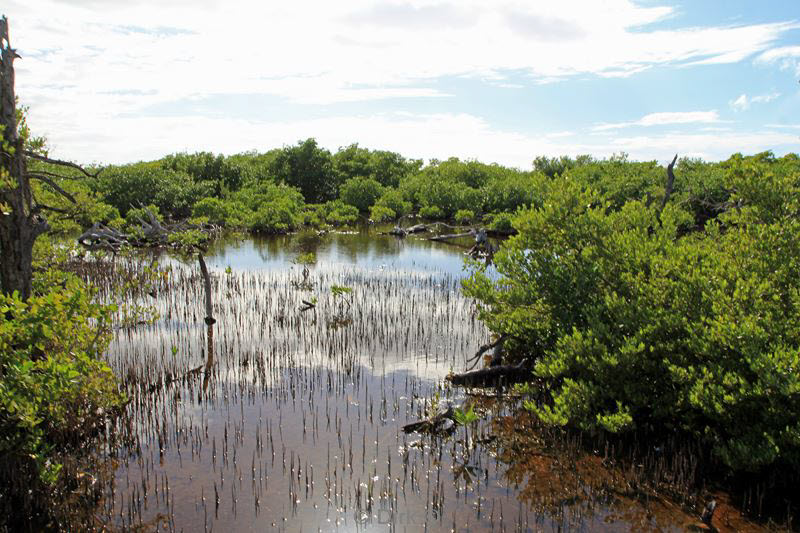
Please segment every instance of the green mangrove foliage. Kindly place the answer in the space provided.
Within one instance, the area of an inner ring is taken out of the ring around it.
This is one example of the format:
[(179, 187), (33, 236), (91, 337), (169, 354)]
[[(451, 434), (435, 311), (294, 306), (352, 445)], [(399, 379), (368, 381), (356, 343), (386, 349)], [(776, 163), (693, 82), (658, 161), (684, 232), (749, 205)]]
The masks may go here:
[(343, 183), (340, 189), (340, 199), (345, 203), (355, 207), (361, 212), (367, 212), (384, 193), (384, 188), (377, 180), (370, 178), (357, 177), (349, 179)]
[(545, 183), (541, 197), (512, 220), (518, 232), (495, 257), (499, 278), (494, 279), (478, 267), (464, 284), (465, 292), (480, 302), (480, 316), (495, 333), (509, 335), (508, 352), (534, 361), (533, 373), (547, 385), (547, 395), (526, 405), (547, 423), (618, 432), (636, 428), (689, 433), (713, 447), (716, 457), (732, 469), (749, 470), (784, 464), (800, 470), (800, 283), (797, 276), (800, 263), (800, 159), (792, 154), (778, 159), (767, 153), (751, 157), (736, 155), (722, 163), (710, 165), (684, 160), (676, 168), (675, 191), (662, 210), (664, 171), (649, 163), (633, 164), (620, 160), (575, 164), (567, 159)]
[(10, 520), (0, 519), (0, 527), (12, 525), (18, 519), (35, 520), (42, 526), (56, 519), (62, 511), (58, 504), (75, 482), (74, 473), (65, 476), (62, 472), (63, 460), (73, 461), (92, 449), (95, 435), (102, 433), (105, 422), (124, 404), (114, 377), (102, 357), (111, 338), (111, 322), (115, 307), (98, 303), (92, 290), (73, 275), (52, 267), (65, 261), (65, 251), (53, 247), (43, 237), (37, 245), (36, 269), (39, 273), (34, 281), (34, 292), (27, 301), (22, 301), (17, 294), (0, 294), (0, 433), (0, 508)]
[(541, 201), (542, 187), (549, 177), (541, 171), (528, 172), (453, 158), (446, 161), (433, 161), (425, 167), (420, 160), (407, 159), (394, 152), (366, 149), (354, 144), (332, 153), (318, 146), (313, 138), (263, 153), (249, 152), (226, 157), (205, 152), (172, 154), (159, 160), (104, 168), (96, 178), (58, 182), (80, 200), (67, 208), (75, 211), (78, 205), (92, 204), (93, 210), (73, 215), (71, 224), (62, 230), (84, 228), (96, 222), (132, 229), (135, 221), (127, 213), (145, 206), (154, 206), (166, 221), (193, 217), (198, 222), (261, 233), (282, 233), (304, 226), (319, 227), (352, 224), (366, 215), (374, 221), (391, 221), (412, 213), (431, 219), (458, 219), (475, 223), (485, 219), (487, 224), (495, 218)]

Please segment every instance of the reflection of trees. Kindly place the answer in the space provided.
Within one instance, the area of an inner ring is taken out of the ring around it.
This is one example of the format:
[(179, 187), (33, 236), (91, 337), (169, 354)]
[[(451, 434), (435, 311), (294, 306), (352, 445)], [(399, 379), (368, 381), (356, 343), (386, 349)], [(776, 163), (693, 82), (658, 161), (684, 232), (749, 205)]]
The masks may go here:
[(341, 255), (346, 257), (351, 262), (356, 263), (360, 254), (363, 258), (364, 253), (369, 251), (371, 237), (362, 233), (354, 235), (344, 235), (338, 234), (334, 236), (335, 247)]
[(260, 258), (265, 262), (272, 261), (283, 258), (290, 247), (292, 235), (277, 235), (273, 236), (261, 236), (253, 237), (253, 245)]
[[(657, 492), (648, 472), (653, 465), (642, 466), (637, 459), (630, 464), (616, 464), (612, 458), (588, 452), (579, 435), (559, 428), (543, 427), (529, 412), (495, 419), (492, 424), (496, 440), (493, 444), (499, 461), (507, 466), (503, 476), (508, 484), (519, 489), (519, 499), (533, 511), (558, 522), (586, 525), (597, 519), (625, 524), (632, 529), (684, 528), (697, 520), (681, 511), (679, 506)], [(674, 484), (666, 488), (674, 491), (687, 490)], [(682, 499), (689, 494), (675, 494)]]
[(314, 253), (316, 254), (326, 238), (326, 236), (321, 236), (316, 233), (302, 233), (296, 235), (292, 250), (297, 254)]
[(376, 255), (384, 256), (389, 255), (396, 255), (401, 249), (404, 244), (404, 239), (399, 239), (393, 236), (385, 236), (377, 235), (373, 237), (374, 251)]

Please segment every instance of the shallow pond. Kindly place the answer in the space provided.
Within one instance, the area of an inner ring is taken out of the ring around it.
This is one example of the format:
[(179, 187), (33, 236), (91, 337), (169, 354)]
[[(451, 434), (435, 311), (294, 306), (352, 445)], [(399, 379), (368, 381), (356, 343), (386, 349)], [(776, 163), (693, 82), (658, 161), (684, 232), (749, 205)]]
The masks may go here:
[[(593, 489), (568, 459), (526, 467), (530, 454), (524, 447), (523, 463), (509, 456), (515, 430), (501, 425), (515, 416), (513, 402), (469, 397), (442, 384), (447, 372), (464, 370), (466, 357), (488, 340), (488, 332), (477, 317), (473, 303), (460, 295), (464, 248), (413, 238), (402, 239), (361, 232), (220, 241), (206, 255), (213, 282), (214, 324), (209, 356), (209, 330), (204, 323), (203, 286), (196, 264), (175, 264), (161, 288), (138, 303), (156, 306), (161, 317), (155, 324), (119, 331), (110, 349), (109, 363), (127, 385), (131, 404), (114, 434), (127, 437), (117, 455), (113, 487), (103, 502), (106, 521), (126, 529), (144, 525), (172, 531), (356, 531), (611, 530), (682, 530), (693, 520), (678, 507), (661, 501), (640, 501)], [(482, 419), (441, 438), (402, 432), (402, 425), (418, 420), (444, 402), (473, 404)], [(315, 252), (316, 262), (304, 277), (303, 267), (292, 262), (300, 253)], [(303, 300), (317, 303), (313, 309), (300, 311)]]

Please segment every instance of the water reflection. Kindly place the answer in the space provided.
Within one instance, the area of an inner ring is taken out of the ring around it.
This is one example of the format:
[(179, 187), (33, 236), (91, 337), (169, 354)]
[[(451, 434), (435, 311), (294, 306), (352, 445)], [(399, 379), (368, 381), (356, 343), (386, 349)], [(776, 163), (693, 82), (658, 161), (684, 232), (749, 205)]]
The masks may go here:
[(337, 264), (354, 264), (369, 269), (379, 268), (423, 272), (442, 272), (454, 275), (462, 275), (464, 260), (463, 250), (445, 244), (428, 241), (423, 237), (412, 237), (401, 239), (388, 235), (381, 235), (365, 230), (355, 232), (331, 232), (321, 235), (314, 232), (303, 232), (289, 235), (242, 239), (232, 238), (221, 240), (208, 251), (207, 257), (209, 265), (224, 269), (229, 266), (233, 269), (248, 270), (271, 270), (282, 269), (299, 254), (312, 252), (316, 254), (318, 263)]
[[(464, 368), (465, 358), (489, 337), (472, 304), (459, 294), (463, 257), (457, 248), (420, 240), (360, 234), (308, 234), (220, 243), (205, 256), (211, 269), (215, 323), (213, 333), (203, 324), (203, 285), (194, 265), (176, 266), (153, 300), (161, 317), (157, 325), (120, 332), (111, 347), (109, 361), (116, 374), (123, 377), (131, 402), (114, 433), (128, 442), (119, 455), (115, 481), (104, 502), (105, 521), (125, 529), (158, 522), (172, 530), (195, 531), (385, 531), (450, 531), (602, 529), (628, 530), (632, 527), (674, 529), (686, 525), (680, 521), (643, 521), (640, 514), (624, 515), (639, 504), (618, 505), (599, 494), (586, 498), (587, 477), (573, 474), (581, 467), (573, 455), (537, 460), (542, 450), (516, 437), (514, 405), (489, 398), (468, 398), (442, 385), (446, 373)], [(447, 437), (403, 433), (402, 427), (436, 410), (446, 400), (457, 406), (468, 401), (483, 417)], [(318, 260), (310, 275), (311, 290), (297, 290), (302, 271), (290, 263), (298, 254), (314, 251)], [(350, 305), (344, 308), (331, 289), (335, 286), (352, 288)], [(350, 321), (332, 328), (331, 317), (347, 314)], [(314, 299), (315, 308), (301, 313), (302, 301)]]

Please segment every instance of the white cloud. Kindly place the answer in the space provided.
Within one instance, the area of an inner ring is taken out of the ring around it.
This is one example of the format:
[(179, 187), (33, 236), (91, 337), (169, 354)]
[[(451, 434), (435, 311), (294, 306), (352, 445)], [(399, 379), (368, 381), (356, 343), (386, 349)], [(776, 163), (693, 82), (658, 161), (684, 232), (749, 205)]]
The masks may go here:
[[(56, 146), (79, 151), (60, 155), (83, 158), (101, 157), (102, 153), (148, 158), (181, 148), (199, 149), (186, 140), (192, 139), (213, 150), (237, 151), (253, 145), (252, 139), (231, 133), (243, 146), (208, 146), (195, 130), (187, 131), (180, 124), (142, 115), (149, 109), (220, 95), (263, 95), (299, 104), (322, 106), (335, 103), (448, 97), (450, 93), (435, 83), (445, 77), (468, 77), (494, 84), (545, 83), (585, 76), (624, 77), (659, 66), (735, 62), (757, 53), (766, 58), (776, 42), (798, 23), (778, 23), (654, 30), (648, 26), (673, 16), (674, 10), (667, 6), (645, 7), (631, 0), (537, 2), (462, 0), (400, 0), (379, 4), (369, 0), (266, 2), (208, 0), (167, 2), (133, 2), (89, 0), (7, 0), (13, 40), (24, 59), (17, 61), (17, 94), (31, 109), (31, 123), (37, 132), (46, 133)], [(607, 126), (606, 131), (630, 125), (680, 124), (719, 121), (714, 112), (653, 114), (629, 124)], [(148, 133), (160, 143), (154, 146), (145, 135), (127, 141), (127, 128), (138, 123), (165, 129)], [(368, 134), (346, 130), (348, 142), (368, 140)], [(93, 135), (97, 142), (89, 144), (79, 142), (80, 135)], [(260, 148), (270, 136), (258, 128)], [(200, 125), (202, 120), (185, 116), (181, 121)], [(322, 135), (304, 128), (301, 137)], [(119, 117), (141, 116), (135, 124)], [(136, 142), (152, 148), (137, 151)], [(390, 133), (376, 132), (389, 141)], [(315, 125), (300, 119), (295, 124)]]
[(792, 134), (770, 131), (732, 132), (714, 132), (687, 134), (678, 132), (655, 136), (642, 136), (619, 138), (615, 139), (612, 144), (618, 146), (618, 150), (622, 150), (642, 159), (661, 159), (665, 154), (678, 153), (682, 156), (697, 157), (708, 160), (726, 159), (733, 153), (751, 154), (770, 150), (780, 155), (796, 150), (798, 137)]
[(800, 46), (785, 46), (783, 47), (779, 47), (767, 50), (759, 55), (756, 60), (763, 62), (773, 62), (780, 59), (789, 57), (790, 58), (796, 58), (800, 57)]
[(636, 121), (600, 124), (592, 128), (593, 131), (598, 132), (620, 129), (635, 126), (641, 126), (645, 127), (656, 126), (680, 124), (701, 123), (713, 123), (720, 122), (717, 111), (710, 111), (674, 112), (661, 112), (648, 114)]
[(670, 7), (643, 8), (628, 0), (612, 0), (602, 3), (571, 0), (552, 4), (464, 0), (455, 4), (421, 1), (375, 5), (365, 0), (252, 4), (241, 0), (223, 4), (199, 4), (193, 10), (171, 4), (160, 6), (155, 25), (151, 6), (115, 4), (96, 11), (42, 0), (13, 22), (15, 42), (25, 54), (37, 58), (26, 65), (29, 76), (20, 79), (21, 88), (30, 90), (55, 80), (70, 80), (89, 93), (92, 88), (157, 90), (161, 99), (184, 97), (194, 93), (263, 91), (291, 97), (295, 89), (264, 81), (295, 77), (324, 95), (330, 88), (343, 89), (349, 86), (381, 88), (412, 85), (441, 76), (522, 71), (538, 79), (552, 80), (580, 74), (627, 76), (653, 66), (703, 60), (729, 63), (765, 49), (793, 25), (782, 23), (717, 28), (647, 31), (640, 27), (671, 15)]
[(776, 99), (781, 96), (781, 93), (774, 92), (755, 96), (750, 98), (748, 98), (746, 94), (742, 94), (736, 99), (729, 101), (730, 108), (736, 111), (742, 111), (747, 110), (755, 103), (767, 103)]
[(102, 123), (60, 124), (64, 132), (54, 147), (54, 155), (64, 157), (74, 154), (93, 154), (83, 162), (124, 162), (153, 159), (177, 151), (207, 151), (230, 154), (248, 150), (264, 151), (314, 136), (321, 146), (334, 150), (355, 142), (367, 148), (397, 151), (407, 157), (444, 159), (454, 156), (464, 159), (475, 159), (529, 169), (535, 155), (549, 156), (589, 154), (604, 158), (623, 151), (636, 160), (662, 160), (675, 153), (712, 160), (723, 159), (738, 151), (752, 153), (767, 150), (783, 153), (796, 149), (797, 134), (772, 131), (758, 131), (746, 134), (728, 131), (714, 131), (691, 134), (671, 133), (613, 138), (600, 138), (589, 143), (568, 135), (532, 135), (496, 128), (480, 117), (464, 113), (403, 113), (395, 112), (290, 121), (253, 121), (219, 117), (129, 117), (116, 119), (114, 128), (104, 130)]
[(729, 102), (730, 107), (736, 111), (740, 111), (747, 110), (750, 106), (750, 102), (745, 94), (741, 94), (738, 98)]
[(751, 99), (751, 102), (756, 103), (767, 103), (776, 99), (781, 96), (781, 93), (773, 92), (774, 93), (769, 93), (756, 96)]
[(760, 54), (756, 59), (756, 63), (769, 64), (778, 64), (782, 70), (786, 70), (793, 71), (796, 75), (800, 76), (800, 46), (784, 46), (770, 49)]

